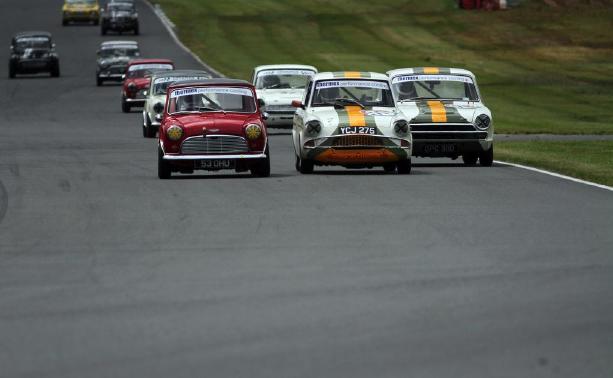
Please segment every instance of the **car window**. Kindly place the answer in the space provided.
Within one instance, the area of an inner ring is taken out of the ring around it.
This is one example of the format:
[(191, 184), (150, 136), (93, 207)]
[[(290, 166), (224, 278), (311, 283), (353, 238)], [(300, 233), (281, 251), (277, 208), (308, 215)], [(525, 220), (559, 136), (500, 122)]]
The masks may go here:
[(392, 93), (387, 82), (375, 80), (353, 79), (336, 79), (334, 80), (325, 80), (316, 82), (313, 93), (311, 106), (317, 107), (322, 106), (333, 106), (338, 102), (342, 102), (348, 104), (352, 102), (367, 107), (379, 106), (380, 107), (394, 107), (394, 103)]
[(418, 100), (423, 99), (430, 100), (447, 99), (451, 100), (478, 101), (479, 99), (477, 90), (472, 78), (460, 75), (403, 75), (392, 78), (392, 88), (396, 97), (399, 101), (404, 100)]
[(316, 73), (311, 70), (283, 69), (274, 69), (272, 70), (263, 70), (258, 72), (255, 82), (256, 89), (304, 89), (308, 80)]
[(168, 108), (168, 113), (178, 113), (225, 112), (254, 113), (256, 109), (255, 96), (251, 89), (246, 87), (218, 87), (211, 86), (207, 87), (197, 87), (176, 89), (171, 93)]
[(126, 77), (131, 78), (135, 78), (144, 77), (149, 74), (153, 73), (155, 71), (173, 70), (173, 66), (170, 64), (148, 63), (141, 64), (135, 64), (129, 67)]
[(28, 36), (26, 37), (21, 37), (16, 39), (15, 44), (15, 48), (19, 50), (30, 48), (51, 48), (51, 41), (48, 37), (42, 36)]

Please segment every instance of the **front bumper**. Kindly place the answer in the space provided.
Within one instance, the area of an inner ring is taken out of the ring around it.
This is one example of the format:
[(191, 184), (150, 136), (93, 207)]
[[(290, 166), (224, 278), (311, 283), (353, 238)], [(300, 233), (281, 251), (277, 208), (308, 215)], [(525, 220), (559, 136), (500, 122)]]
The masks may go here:
[(124, 31), (136, 29), (138, 25), (138, 21), (135, 19), (131, 19), (129, 20), (118, 20), (120, 21), (107, 20), (103, 21), (103, 25), (106, 29), (114, 31)]
[(478, 153), (488, 150), (493, 145), (493, 130), (481, 130), (477, 129), (471, 124), (411, 124), (411, 132), (413, 140), (413, 148), (412, 155), (420, 157), (447, 157), (456, 158), (467, 153)]
[(379, 135), (375, 136), (367, 135), (359, 135), (339, 136), (333, 136), (313, 139), (306, 142), (302, 147), (302, 157), (313, 161), (317, 164), (324, 165), (361, 166), (375, 166), (409, 159), (411, 155), (411, 142), (404, 138), (391, 137)]
[(82, 11), (77, 11), (73, 12), (64, 12), (63, 16), (63, 20), (67, 22), (74, 21), (98, 21), (100, 16), (98, 12)]
[(108, 73), (102, 72), (97, 75), (99, 77), (98, 78), (111, 81), (120, 81), (124, 80), (122, 78), (123, 74), (113, 73)]
[(267, 157), (265, 153), (256, 153), (252, 154), (243, 154), (237, 155), (233, 154), (229, 155), (176, 155), (164, 154), (163, 159), (170, 161), (184, 161), (207, 160), (239, 160), (260, 159), (264, 159)]

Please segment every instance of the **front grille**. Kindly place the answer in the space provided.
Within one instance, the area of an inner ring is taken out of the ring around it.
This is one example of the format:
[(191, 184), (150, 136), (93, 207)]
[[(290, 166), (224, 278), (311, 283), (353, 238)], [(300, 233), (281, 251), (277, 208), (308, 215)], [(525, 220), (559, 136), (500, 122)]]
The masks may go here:
[(383, 140), (380, 138), (368, 135), (349, 135), (347, 136), (341, 136), (335, 137), (332, 143), (332, 147), (349, 148), (380, 147), (384, 145)]
[(113, 74), (122, 74), (125, 72), (126, 66), (124, 65), (114, 65), (110, 67), (109, 67), (108, 71)]
[(487, 139), (487, 132), (456, 132), (452, 133), (446, 132), (412, 132), (412, 136), (414, 140), (452, 140), (483, 139)]
[(266, 106), (266, 111), (270, 113), (294, 113), (296, 109), (290, 106), (284, 105), (270, 105)]
[(218, 136), (209, 135), (209, 136), (188, 137), (182, 144), (181, 149), (181, 153), (186, 154), (224, 154), (245, 153), (249, 151), (248, 149), (247, 142), (244, 138), (237, 136), (218, 135)]
[(411, 131), (429, 131), (438, 132), (459, 131), (475, 131), (475, 127), (471, 124), (411, 124)]

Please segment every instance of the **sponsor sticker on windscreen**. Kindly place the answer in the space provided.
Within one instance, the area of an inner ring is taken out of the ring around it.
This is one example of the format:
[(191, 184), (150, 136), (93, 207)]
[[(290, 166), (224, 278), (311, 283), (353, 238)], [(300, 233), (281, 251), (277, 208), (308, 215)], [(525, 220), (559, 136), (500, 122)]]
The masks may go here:
[(154, 80), (154, 84), (159, 84), (171, 82), (180, 82), (184, 81), (201, 80), (208, 79), (211, 77), (207, 76), (182, 76), (180, 77), (166, 77), (158, 78)]
[(367, 80), (333, 80), (329, 81), (321, 81), (316, 84), (316, 89), (335, 88), (347, 87), (370, 88), (385, 90), (389, 90), (389, 86), (386, 82)]
[(129, 71), (133, 71), (149, 69), (165, 69), (172, 70), (173, 66), (169, 64), (138, 64), (130, 66)]
[(258, 77), (263, 76), (277, 76), (283, 75), (310, 76), (314, 76), (315, 72), (310, 70), (305, 70), (285, 69), (279, 69), (275, 70), (265, 70), (261, 71), (258, 73)]
[(219, 87), (207, 87), (203, 88), (190, 88), (174, 90), (171, 95), (171, 98), (174, 98), (184, 96), (202, 94), (227, 94), (245, 96), (253, 97), (252, 91), (246, 88)]
[(397, 76), (392, 79), (393, 84), (404, 82), (430, 81), (447, 81), (462, 82), (466, 83), (473, 84), (472, 78), (466, 76), (454, 75), (404, 75), (402, 76)]

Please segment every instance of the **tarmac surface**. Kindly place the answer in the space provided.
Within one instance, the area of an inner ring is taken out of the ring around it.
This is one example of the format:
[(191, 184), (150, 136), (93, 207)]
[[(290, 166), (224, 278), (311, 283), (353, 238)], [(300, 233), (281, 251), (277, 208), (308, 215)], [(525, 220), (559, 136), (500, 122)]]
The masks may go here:
[(289, 135), (271, 135), (272, 178), (256, 178), (232, 173), (202, 174), (161, 181), (156, 176), (156, 140), (142, 138), (140, 113), (121, 114), (119, 85), (95, 86), (95, 52), (101, 40), (138, 39), (144, 56), (173, 58), (179, 68), (199, 68), (191, 56), (177, 47), (149, 8), (139, 2), (142, 36), (100, 36), (99, 28), (85, 25), (61, 27), (60, 0), (2, 0), (0, 29), (8, 48), (0, 49), (0, 61), (8, 62), (9, 35), (22, 30), (41, 29), (54, 33), (61, 61), (61, 78), (0, 76), (0, 377), (490, 377), (612, 377), (613, 373), (613, 192), (507, 166), (465, 167), (456, 161), (416, 159), (412, 175), (388, 175), (379, 170), (318, 169), (314, 175), (297, 174)]

